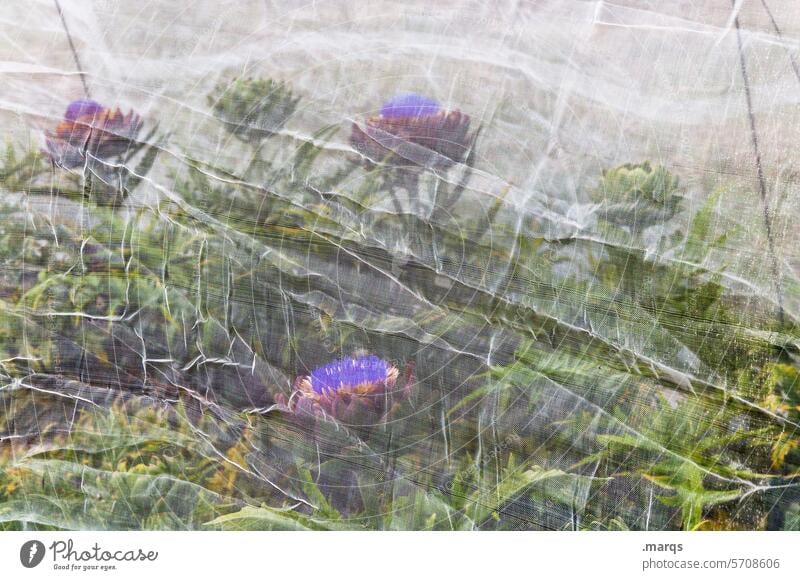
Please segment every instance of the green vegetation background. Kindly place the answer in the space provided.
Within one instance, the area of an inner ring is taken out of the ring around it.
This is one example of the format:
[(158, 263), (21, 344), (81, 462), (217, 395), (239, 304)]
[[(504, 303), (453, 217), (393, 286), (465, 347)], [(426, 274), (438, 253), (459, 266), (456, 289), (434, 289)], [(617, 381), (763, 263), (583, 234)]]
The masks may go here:
[[(800, 390), (797, 323), (769, 298), (744, 290), (708, 257), (718, 248), (736, 244), (737, 230), (718, 232), (714, 220), (724, 183), (705, 191), (702, 204), (689, 209), (679, 176), (656, 164), (638, 162), (604, 170), (593, 189), (591, 231), (538, 207), (518, 208), (502, 192), (482, 188), (479, 137), (466, 163), (444, 172), (363, 159), (327, 146), (339, 127), (326, 127), (306, 141), (281, 130), (299, 100), (286, 86), (267, 80), (240, 80), (218, 90), (209, 101), (241, 162), (230, 168), (191, 158), (155, 126), (144, 142), (108, 174), (54, 170), (38, 151), (8, 145), (0, 175), (0, 529), (800, 529)], [(365, 350), (417, 370), (418, 381), (400, 413), (366, 433), (326, 420), (310, 433), (273, 405), (276, 394), (289, 394), (295, 377), (335, 357)]]

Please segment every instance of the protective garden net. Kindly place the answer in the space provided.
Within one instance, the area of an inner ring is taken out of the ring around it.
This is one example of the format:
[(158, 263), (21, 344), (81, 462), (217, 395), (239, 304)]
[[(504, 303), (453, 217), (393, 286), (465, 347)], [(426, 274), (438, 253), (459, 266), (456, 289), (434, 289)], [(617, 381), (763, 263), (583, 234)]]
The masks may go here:
[(800, 529), (800, 304), (797, 155), (800, 126), (800, 13), (792, 0), (653, 1), (332, 1), (153, 2), (37, 0), (2, 7), (0, 121), (7, 139), (0, 178), (0, 529)]

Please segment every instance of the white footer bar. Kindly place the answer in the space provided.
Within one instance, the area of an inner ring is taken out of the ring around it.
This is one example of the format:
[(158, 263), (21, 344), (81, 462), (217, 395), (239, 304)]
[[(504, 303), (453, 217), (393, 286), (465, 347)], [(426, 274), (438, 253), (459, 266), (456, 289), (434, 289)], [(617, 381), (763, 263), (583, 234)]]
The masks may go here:
[(725, 578), (797, 578), (800, 573), (800, 532), (458, 532), (103, 532), (1, 532), (0, 537), (0, 578), (104, 578), (113, 579), (174, 578), (177, 573), (188, 579), (218, 577), (222, 580), (238, 580), (246, 577), (336, 580), (340, 578), (410, 579), (480, 578), (484, 579), (566, 577), (605, 578)]

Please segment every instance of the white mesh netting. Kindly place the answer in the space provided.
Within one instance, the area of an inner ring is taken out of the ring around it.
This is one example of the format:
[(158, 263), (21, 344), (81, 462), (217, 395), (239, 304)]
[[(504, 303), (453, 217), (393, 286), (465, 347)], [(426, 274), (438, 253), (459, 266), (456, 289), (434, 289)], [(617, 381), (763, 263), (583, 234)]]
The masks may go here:
[(563, 2), (150, 2), (39, 0), (6, 6), (0, 25), (0, 120), (8, 141), (0, 175), (0, 526), (9, 529), (800, 529), (800, 360), (796, 145), (800, 134), (800, 13), (790, 0)]

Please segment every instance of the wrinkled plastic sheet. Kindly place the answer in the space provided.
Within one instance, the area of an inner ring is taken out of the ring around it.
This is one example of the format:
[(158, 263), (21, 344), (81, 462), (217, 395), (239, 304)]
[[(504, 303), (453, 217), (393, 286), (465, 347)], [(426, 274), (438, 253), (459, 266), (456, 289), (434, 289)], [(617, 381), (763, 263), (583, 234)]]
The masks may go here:
[[(0, 524), (10, 529), (296, 529), (788, 529), (799, 524), (798, 248), (796, 163), (800, 121), (800, 14), (789, 0), (564, 2), (147, 2), (41, 0), (5, 7), (0, 25), (0, 120), (10, 147), (4, 158), (0, 338)], [(403, 167), (364, 157), (353, 148), (352, 131), (401, 90), (424, 94), (471, 117), (470, 156), (441, 166), (425, 147), (400, 144)], [(300, 377), (333, 360), (371, 353), (410, 376), (407, 394), (379, 423), (354, 426), (329, 415), (299, 420), (290, 402)], [(49, 162), (44, 142), (70, 101), (87, 97), (142, 116), (139, 155), (100, 167), (126, 179), (125, 199), (97, 199), (97, 175), (89, 166), (65, 169)], [(287, 118), (260, 136), (235, 133), (242, 123), (218, 111), (237, 78), (284, 82), (299, 100)], [(660, 168), (666, 171), (649, 190), (629, 189)]]

